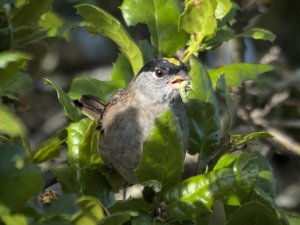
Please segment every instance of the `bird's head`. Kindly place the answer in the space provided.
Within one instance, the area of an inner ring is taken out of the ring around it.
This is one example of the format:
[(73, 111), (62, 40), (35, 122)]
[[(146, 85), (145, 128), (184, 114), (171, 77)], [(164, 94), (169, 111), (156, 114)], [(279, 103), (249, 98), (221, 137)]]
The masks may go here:
[(162, 102), (169, 102), (175, 97), (179, 95), (180, 83), (186, 80), (190, 80), (191, 79), (188, 73), (188, 69), (186, 65), (180, 61), (174, 58), (159, 58), (151, 61), (144, 65), (138, 74), (132, 82), (135, 87), (136, 88), (147, 97), (155, 101)]

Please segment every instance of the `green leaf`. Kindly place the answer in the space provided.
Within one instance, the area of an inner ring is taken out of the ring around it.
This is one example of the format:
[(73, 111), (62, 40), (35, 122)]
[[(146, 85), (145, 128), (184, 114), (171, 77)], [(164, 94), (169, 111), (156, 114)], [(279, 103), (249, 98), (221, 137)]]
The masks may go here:
[(183, 47), (186, 43), (188, 39), (187, 34), (183, 31), (178, 29), (178, 22), (181, 11), (180, 4), (180, 0), (151, 0), (147, 1), (139, 0), (124, 0), (121, 6), (121, 10), (126, 23), (129, 26), (133, 26), (139, 23), (143, 23), (147, 24), (151, 34), (151, 41), (156, 50), (156, 54), (159, 56), (165, 55), (169, 56), (173, 56), (177, 50)]
[(222, 19), (229, 13), (233, 6), (232, 2), (229, 0), (217, 0), (217, 5), (215, 10), (215, 14), (214, 12), (216, 18), (218, 19)]
[(99, 131), (96, 130), (97, 124), (93, 121), (88, 118), (84, 118), (79, 121), (71, 123), (67, 128), (68, 136), (67, 140), (69, 161), (72, 166), (79, 168), (83, 168), (88, 167), (94, 165), (101, 164), (102, 162), (100, 155), (98, 151), (98, 147)]
[(17, 92), (23, 90), (28, 87), (32, 84), (32, 78), (27, 74), (19, 72), (19, 73), (16, 74), (16, 76), (12, 76), (11, 79), (7, 80), (5, 83), (1, 84), (0, 85), (0, 96), (5, 96), (11, 99), (18, 99)]
[(159, 223), (158, 223), (156, 218), (151, 217), (149, 214), (145, 213), (139, 213), (139, 215), (131, 219), (131, 224), (134, 225), (152, 225), (156, 224), (159, 225)]
[(213, 204), (215, 200), (221, 200), (227, 204), (236, 205), (242, 204), (249, 201), (249, 194), (253, 192), (258, 186), (265, 190), (268, 196), (273, 196), (271, 193), (273, 187), (269, 186), (274, 184), (274, 180), (272, 180), (272, 174), (263, 160), (263, 158), (255, 153), (243, 153), (235, 156), (225, 155), (218, 162), (213, 171), (190, 178), (182, 182), (168, 190), (163, 194), (163, 198), (167, 205), (169, 216), (174, 219), (178, 219), (182, 220), (190, 218), (197, 218), (199, 214), (206, 214), (211, 212)]
[(111, 187), (107, 181), (98, 168), (86, 168), (84, 169), (79, 169), (77, 172), (77, 176), (78, 182), (80, 189), (80, 193), (84, 195), (94, 196), (95, 197), (100, 200), (102, 204), (106, 207), (110, 205), (114, 202), (114, 195)]
[(123, 88), (129, 84), (133, 77), (133, 73), (130, 63), (127, 59), (123, 54), (119, 54), (117, 59), (115, 63), (113, 64), (113, 68), (112, 72), (111, 77), (113, 81), (122, 81), (122, 85), (118, 88)]
[(281, 224), (278, 220), (275, 214), (268, 208), (259, 202), (253, 201), (242, 206), (232, 214), (229, 216), (228, 221), (225, 225), (241, 225), (239, 224), (248, 225), (279, 225)]
[(37, 146), (33, 151), (34, 156), (33, 157), (33, 162), (36, 164), (38, 164), (49, 160), (59, 156), (60, 154), (60, 148), (61, 144), (65, 141), (65, 137), (61, 138), (60, 136), (65, 132), (65, 129), (58, 131), (53, 137), (52, 137), (44, 141)]
[(52, 0), (43, 0), (37, 1), (33, 0), (29, 0), (17, 13), (12, 19), (12, 23), (15, 29), (24, 26), (31, 27), (29, 26), (37, 27), (41, 16), (45, 13), (50, 9), (52, 4)]
[(74, 215), (73, 216), (71, 220), (76, 225), (81, 225), (85, 224), (90, 225), (98, 225), (102, 218), (104, 218), (104, 214), (99, 202), (98, 199), (91, 197), (87, 196), (83, 196), (77, 200), (77, 204), (79, 205), (80, 209), (80, 211)]
[(251, 29), (244, 32), (238, 35), (240, 37), (249, 37), (254, 39), (258, 39), (267, 40), (273, 42), (275, 40), (276, 36), (271, 32), (267, 30), (260, 28), (251, 28)]
[(188, 179), (180, 183), (164, 193), (163, 198), (167, 205), (168, 210), (168, 214), (171, 218), (183, 220), (192, 218), (195, 219), (199, 214), (211, 212), (213, 204), (216, 199), (221, 199), (230, 193), (234, 188), (236, 184), (236, 179), (237, 177), (234, 173), (232, 169), (224, 169), (210, 172), (209, 174), (202, 174)]
[(300, 224), (300, 215), (298, 215), (294, 213), (291, 213), (287, 212), (285, 213), (287, 218), (290, 225), (296, 225)]
[(214, 171), (219, 170), (225, 168), (232, 167), (238, 156), (239, 155), (236, 155), (224, 154), (218, 161), (214, 167), (213, 169)]
[(144, 199), (140, 199), (128, 198), (130, 199), (120, 201), (116, 201), (113, 205), (111, 205), (108, 209), (110, 213), (122, 212), (128, 210), (144, 211), (147, 212), (151, 210), (153, 206), (154, 205), (147, 203)]
[(77, 13), (85, 19), (85, 23), (82, 24), (88, 29), (88, 31), (94, 34), (101, 34), (113, 40), (119, 47), (121, 52), (127, 57), (131, 64), (135, 75), (136, 75), (143, 65), (143, 60), (142, 55), (140, 50), (132, 38), (124, 28), (118, 20), (108, 13), (100, 8), (92, 5), (86, 4), (82, 4), (77, 6), (76, 5)]
[(80, 193), (79, 189), (79, 185), (77, 181), (77, 174), (76, 170), (73, 167), (68, 166), (64, 167), (52, 168), (51, 171), (56, 177), (64, 193)]
[(31, 57), (27, 54), (21, 52), (13, 51), (3, 51), (5, 52), (0, 52), (0, 75), (1, 73), (0, 80), (0, 87), (3, 87), (8, 82), (14, 79), (14, 78), (24, 66), (27, 61), (31, 59)]
[(73, 121), (77, 121), (80, 119), (80, 115), (78, 110), (75, 106), (73, 102), (70, 98), (60, 87), (56, 86), (53, 82), (46, 78), (45, 77), (45, 82), (50, 85), (55, 89), (57, 93), (58, 99), (60, 103), (63, 107), (67, 117)]
[(10, 21), (8, 17), (2, 8), (1, 6), (0, 8), (0, 22), (1, 20), (0, 29), (0, 38), (1, 42), (0, 45), (0, 51), (3, 51), (8, 50), (11, 48), (12, 40), (12, 31), (13, 33), (12, 27), (10, 23)]
[(217, 82), (216, 88), (216, 92), (220, 95), (221, 98), (225, 100), (227, 114), (228, 118), (228, 122), (227, 129), (224, 129), (224, 133), (223, 136), (229, 135), (231, 131), (233, 116), (233, 106), (234, 104), (232, 95), (228, 92), (228, 90), (224, 74), (221, 74)]
[(200, 153), (201, 157), (206, 157), (214, 153), (219, 146), (220, 138), (220, 129), (219, 112), (217, 100), (213, 90), (211, 82), (207, 72), (199, 62), (195, 59), (193, 59), (193, 66), (189, 73), (192, 79), (191, 84), (191, 90), (188, 91), (187, 96), (188, 100), (185, 105), (186, 105), (187, 112), (189, 120), (189, 130), (190, 134), (189, 143), (189, 153), (192, 154)]
[(4, 225), (26, 225), (29, 223), (27, 223), (28, 221), (24, 215), (20, 214), (13, 214), (15, 215), (5, 214), (7, 215), (2, 215), (0, 216), (1, 220), (6, 224)]
[(123, 224), (131, 219), (131, 217), (135, 217), (139, 214), (137, 212), (133, 211), (124, 211), (122, 212), (114, 213), (104, 218), (99, 224), (100, 225), (123, 225)]
[(154, 59), (155, 57), (155, 55), (153, 47), (148, 41), (149, 40), (143, 40), (139, 42), (140, 47), (143, 55), (144, 61), (144, 62), (148, 62)]
[(68, 93), (71, 99), (79, 99), (81, 95), (91, 95), (99, 98), (105, 101), (108, 101), (111, 97), (114, 94), (121, 88), (125, 85), (124, 84), (123, 81), (119, 80), (107, 81), (101, 81), (93, 78), (85, 77), (77, 77), (79, 78), (75, 78), (72, 82), (71, 87)]
[(185, 6), (184, 13), (180, 17), (179, 26), (184, 30), (191, 35), (190, 38), (189, 46), (185, 53), (183, 60), (185, 62), (195, 53), (197, 52), (205, 37), (213, 35), (216, 31), (217, 25), (217, 21), (215, 17), (216, 2), (214, 1), (206, 0), (200, 1), (186, 0), (184, 4)]
[(42, 15), (51, 9), (52, 1), (53, 0), (43, 0), (37, 1), (33, 0), (29, 0), (20, 8), (14, 16), (11, 21), (14, 29), (14, 46), (18, 45), (20, 41), (21, 42), (37, 32), (39, 27), (39, 22)]
[(42, 175), (40, 171), (36, 168), (30, 165), (24, 166), (23, 158), (24, 156), (23, 150), (17, 146), (5, 144), (0, 144), (0, 202), (11, 208), (13, 210), (20, 210), (29, 199), (34, 197), (41, 191), (42, 183)]
[(76, 204), (76, 195), (74, 194), (65, 194), (60, 196), (53, 202), (52, 202), (50, 206), (46, 209), (46, 213), (52, 215), (65, 215), (69, 216), (73, 214), (78, 211), (79, 208), (78, 207)]
[(272, 66), (263, 64), (253, 64), (241, 63), (239, 64), (232, 64), (221, 67), (217, 69), (209, 69), (208, 71), (211, 78), (212, 83), (214, 90), (216, 87), (216, 85), (219, 78), (222, 74), (224, 74), (227, 86), (227, 88), (241, 86), (244, 81), (249, 80), (255, 80), (258, 74), (264, 73), (272, 70), (273, 68)]
[(25, 128), (21, 120), (14, 115), (12, 111), (5, 107), (0, 105), (0, 133), (5, 134), (6, 134), (13, 137), (20, 136), (24, 136), (26, 132)]
[(179, 124), (178, 120), (176, 120), (171, 111), (168, 110), (158, 117), (156, 118), (153, 126), (148, 137), (143, 144), (143, 152), (141, 158), (137, 167), (135, 171), (138, 179), (141, 182), (149, 180), (157, 180), (162, 183), (163, 189), (166, 189), (171, 186), (175, 184), (180, 178), (183, 171), (184, 151), (182, 137), (182, 133)]
[(234, 140), (234, 145), (243, 145), (250, 141), (254, 139), (261, 138), (268, 138), (272, 137), (272, 135), (265, 131), (257, 131), (259, 132), (255, 132), (244, 135), (232, 135)]

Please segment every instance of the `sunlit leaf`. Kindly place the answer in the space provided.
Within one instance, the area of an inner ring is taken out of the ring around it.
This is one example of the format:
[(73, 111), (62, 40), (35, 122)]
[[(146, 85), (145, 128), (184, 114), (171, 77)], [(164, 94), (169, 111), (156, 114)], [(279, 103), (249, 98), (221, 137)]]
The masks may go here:
[(7, 215), (2, 215), (1, 218), (5, 224), (6, 225), (26, 225), (28, 224), (28, 220), (27, 220), (25, 215), (19, 214), (10, 215), (12, 214), (5, 214)]
[(162, 183), (163, 188), (167, 188), (175, 184), (180, 178), (183, 171), (184, 152), (182, 136), (182, 133), (178, 122), (173, 115), (171, 111), (168, 110), (160, 116), (156, 118), (153, 126), (148, 137), (143, 144), (143, 152), (139, 163), (135, 171), (138, 179), (141, 182), (149, 180), (157, 180)]
[(248, 30), (238, 35), (238, 36), (243, 37), (249, 37), (254, 39), (258, 39), (267, 40), (272, 42), (274, 41), (276, 37), (271, 31), (260, 28), (252, 28)]
[(100, 8), (92, 5), (86, 4), (81, 4), (76, 7), (78, 14), (82, 16), (86, 20), (83, 24), (91, 33), (96, 34), (101, 34), (113, 40), (119, 47), (121, 52), (127, 57), (131, 64), (135, 75), (140, 69), (143, 65), (143, 60), (142, 55), (140, 50), (132, 38), (124, 28), (118, 20), (108, 13)]
[(81, 95), (91, 95), (99, 98), (105, 101), (108, 101), (112, 95), (116, 93), (117, 91), (123, 87), (124, 87), (124, 81), (120, 80), (106, 81), (101, 81), (93, 78), (87, 77), (76, 77), (72, 82), (71, 87), (68, 93), (71, 99), (79, 99)]
[(217, 20), (215, 17), (216, 2), (208, 0), (201, 1), (187, 0), (184, 4), (185, 6), (184, 13), (180, 16), (180, 20), (179, 24), (180, 28), (181, 28), (191, 35), (190, 37), (189, 46), (185, 53), (183, 61), (187, 61), (193, 54), (197, 52), (199, 47), (203, 41), (205, 37), (213, 35), (216, 31), (217, 25)]
[(45, 82), (53, 87), (57, 93), (58, 99), (64, 109), (65, 112), (67, 117), (73, 121), (77, 121), (80, 119), (80, 115), (79, 111), (75, 106), (73, 102), (69, 96), (59, 87), (53, 83), (53, 82), (48, 79), (44, 78)]
[(60, 147), (62, 144), (66, 139), (65, 137), (61, 138), (62, 137), (59, 137), (64, 135), (60, 135), (66, 131), (64, 130), (62, 130), (57, 133), (57, 134), (50, 138), (44, 141), (37, 146), (33, 151), (34, 156), (33, 157), (33, 162), (36, 164), (38, 164), (49, 160), (59, 156), (60, 154)]
[(86, 196), (81, 196), (77, 201), (78, 206), (79, 204), (80, 210), (80, 211), (76, 213), (76, 214), (72, 216), (72, 222), (76, 225), (81, 225), (85, 224), (92, 225), (98, 225), (102, 218), (104, 218), (104, 214), (102, 208), (98, 199), (92, 197)]
[(185, 32), (178, 30), (178, 22), (181, 11), (180, 5), (180, 1), (176, 0), (151, 0), (147, 1), (139, 0), (126, 0), (122, 2), (121, 8), (126, 24), (130, 26), (133, 26), (139, 23), (143, 23), (147, 24), (151, 34), (151, 41), (156, 50), (156, 54), (159, 56), (165, 55), (169, 56), (173, 56), (177, 49), (183, 48), (187, 41), (187, 35)]
[(71, 123), (67, 128), (68, 136), (67, 140), (69, 161), (71, 165), (76, 167), (83, 168), (88, 167), (92, 165), (101, 164), (102, 162), (100, 155), (98, 151), (98, 145), (99, 131), (96, 130), (97, 124), (93, 121), (88, 118), (84, 118), (79, 121)]
[(9, 135), (13, 137), (18, 136), (23, 136), (26, 132), (25, 128), (21, 120), (14, 115), (14, 113), (7, 108), (3, 106), (0, 105), (0, 133)]
[(112, 72), (111, 77), (113, 81), (121, 81), (124, 83), (118, 87), (120, 88), (123, 88), (131, 81), (133, 77), (133, 73), (130, 63), (127, 59), (123, 54), (119, 54), (117, 59), (115, 63), (113, 64), (113, 68)]
[(228, 88), (233, 87), (237, 87), (241, 86), (244, 81), (249, 80), (255, 80), (257, 77), (257, 75), (270, 71), (274, 68), (273, 67), (269, 65), (261, 64), (253, 64), (242, 63), (238, 64), (232, 64), (228, 65), (215, 69), (209, 69), (208, 71), (212, 81), (213, 87), (215, 90), (218, 79), (223, 74), (224, 74), (226, 82)]

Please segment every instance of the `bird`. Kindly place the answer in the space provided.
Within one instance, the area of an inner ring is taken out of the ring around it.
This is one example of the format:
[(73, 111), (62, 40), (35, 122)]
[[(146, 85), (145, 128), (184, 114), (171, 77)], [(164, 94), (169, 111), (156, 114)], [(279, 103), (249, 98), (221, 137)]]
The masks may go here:
[(108, 103), (104, 103), (94, 96), (86, 95), (81, 96), (78, 101), (82, 106), (83, 113), (93, 119), (99, 121), (101, 133), (98, 144), (98, 149), (102, 159), (106, 165), (116, 170), (129, 184), (133, 184), (137, 182), (137, 178), (134, 171), (138, 164), (143, 150), (143, 143), (147, 138), (156, 118), (167, 110), (170, 109), (174, 116), (178, 120), (183, 136), (183, 145), (186, 151), (188, 147), (188, 138), (189, 134), (187, 114), (185, 110), (183, 102), (180, 95), (180, 83), (191, 79), (188, 73), (188, 67), (179, 60), (172, 58), (160, 58), (152, 60), (144, 65), (138, 73), (130, 82), (127, 87), (119, 91), (110, 99)]

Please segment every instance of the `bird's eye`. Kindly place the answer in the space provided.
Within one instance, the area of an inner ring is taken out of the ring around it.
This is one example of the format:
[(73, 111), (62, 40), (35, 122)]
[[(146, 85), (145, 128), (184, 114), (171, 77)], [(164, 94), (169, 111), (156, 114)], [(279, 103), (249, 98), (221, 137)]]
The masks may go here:
[(162, 70), (158, 69), (156, 69), (155, 72), (156, 77), (160, 78), (163, 77), (164, 73)]

